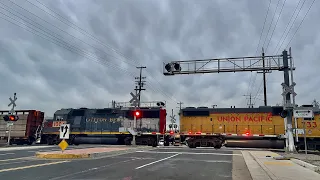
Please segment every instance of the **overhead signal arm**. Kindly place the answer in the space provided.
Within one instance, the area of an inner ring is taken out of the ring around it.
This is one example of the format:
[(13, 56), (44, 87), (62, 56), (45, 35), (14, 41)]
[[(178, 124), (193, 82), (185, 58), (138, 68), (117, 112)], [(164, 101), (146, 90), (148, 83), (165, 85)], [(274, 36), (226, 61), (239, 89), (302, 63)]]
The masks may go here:
[[(169, 63), (163, 63), (163, 74), (167, 76), (173, 75), (184, 74), (196, 74), (213, 73), (228, 72), (259, 71), (269, 71), (276, 70), (280, 71), (283, 70), (283, 66), (282, 55), (275, 55), (271, 56), (265, 56), (247, 57), (225, 58), (212, 59), (194, 60), (177, 61), (173, 61)], [(258, 63), (264, 59), (264, 65), (261, 63)]]

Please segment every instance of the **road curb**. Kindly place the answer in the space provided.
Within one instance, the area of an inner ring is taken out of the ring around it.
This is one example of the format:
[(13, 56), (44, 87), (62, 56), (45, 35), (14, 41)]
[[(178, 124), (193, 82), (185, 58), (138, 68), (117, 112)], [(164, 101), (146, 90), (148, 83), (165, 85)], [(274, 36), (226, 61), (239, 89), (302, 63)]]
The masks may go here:
[[(266, 178), (274, 180), (278, 179), (263, 163), (256, 157), (254, 157), (256, 156), (252, 154), (252, 151), (247, 152), (249, 153), (251, 157), (255, 160), (266, 174), (268, 177), (264, 177)], [(275, 154), (279, 155), (277, 153), (273, 153)], [(274, 152), (269, 151), (272, 153)]]
[(250, 152), (251, 151), (241, 151), (242, 154), (247, 167), (249, 171), (250, 175), (252, 179), (257, 179), (272, 180), (272, 179), (260, 164), (254, 157)]
[(133, 148), (124, 150), (120, 150), (105, 152), (93, 153), (75, 154), (64, 154), (58, 153), (60, 154), (48, 153), (38, 153), (40, 152), (35, 153), (35, 155), (37, 158), (46, 159), (76, 159), (95, 158), (111, 156), (115, 156), (130, 153), (132, 153), (138, 150), (145, 149), (152, 149), (148, 147), (135, 147)]
[(34, 155), (38, 158), (49, 159), (73, 159), (86, 158), (90, 157), (90, 154), (52, 154), (36, 153), (36, 155)]
[(293, 158), (291, 158), (291, 161), (299, 165), (308, 169), (316, 172), (320, 172), (320, 167), (318, 166), (316, 166), (301, 160)]

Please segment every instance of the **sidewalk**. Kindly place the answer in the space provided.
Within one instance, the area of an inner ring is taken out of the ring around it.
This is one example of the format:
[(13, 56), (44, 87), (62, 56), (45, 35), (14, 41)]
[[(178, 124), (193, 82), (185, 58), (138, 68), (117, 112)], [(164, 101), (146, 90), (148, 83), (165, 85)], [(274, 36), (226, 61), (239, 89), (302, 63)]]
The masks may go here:
[(303, 167), (297, 164), (290, 160), (277, 160), (273, 157), (280, 157), (280, 155), (276, 153), (269, 151), (242, 151), (242, 153), (253, 180), (294, 180), (298, 179), (309, 180), (320, 180), (320, 175), (318, 173)]

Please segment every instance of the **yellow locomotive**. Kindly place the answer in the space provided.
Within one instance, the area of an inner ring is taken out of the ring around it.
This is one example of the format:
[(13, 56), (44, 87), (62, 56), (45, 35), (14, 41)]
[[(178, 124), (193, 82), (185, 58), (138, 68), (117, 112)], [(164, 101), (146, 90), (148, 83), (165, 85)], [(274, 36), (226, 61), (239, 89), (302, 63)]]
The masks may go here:
[[(246, 143), (249, 143), (256, 139), (257, 140), (280, 141), (284, 145), (285, 130), (284, 119), (280, 115), (283, 110), (283, 107), (277, 106), (263, 106), (256, 108), (215, 108), (197, 107), (199, 108), (190, 107), (182, 109), (180, 113), (180, 133), (189, 135), (193, 134), (204, 135), (196, 146), (201, 146), (206, 139), (206, 135), (217, 134), (224, 134), (227, 141), (231, 139), (246, 140)], [(316, 149), (320, 150), (320, 111), (316, 109), (314, 118), (306, 121), (298, 118), (296, 127), (293, 119), (293, 128), (303, 129), (305, 124), (308, 149)], [(295, 137), (296, 141), (296, 148), (303, 148), (304, 144), (303, 140), (304, 134), (298, 134), (298, 137)], [(242, 142), (242, 146), (246, 146), (246, 144)], [(256, 145), (257, 141), (254, 141)]]

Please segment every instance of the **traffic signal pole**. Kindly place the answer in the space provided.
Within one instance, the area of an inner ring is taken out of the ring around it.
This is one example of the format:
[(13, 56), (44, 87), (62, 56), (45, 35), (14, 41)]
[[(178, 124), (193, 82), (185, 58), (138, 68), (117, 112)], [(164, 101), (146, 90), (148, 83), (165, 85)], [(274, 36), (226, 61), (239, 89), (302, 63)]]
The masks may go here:
[(8, 138), (7, 145), (9, 146), (10, 145), (11, 133), (11, 124), (9, 127)]
[[(135, 114), (137, 109), (135, 104), (134, 111), (134, 115), (133, 113), (134, 117), (134, 126), (133, 124), (134, 128), (134, 132), (136, 132), (133, 134), (132, 145), (136, 145), (136, 134), (137, 125), (136, 118), (136, 114)], [(136, 95), (134, 96), (137, 96), (137, 92), (136, 90)]]
[[(289, 76), (290, 76), (289, 71), (290, 70), (292, 76), (295, 67), (289, 67), (288, 57), (288, 53), (285, 49), (280, 55), (265, 56), (264, 51), (262, 56), (239, 57), (225, 58), (204, 59), (192, 60), (172, 61), (168, 63), (163, 63), (163, 74), (167, 76), (189, 74), (219, 73), (226, 72), (243, 72), (262, 71), (264, 74), (270, 71), (284, 71), (284, 82), (282, 85), (284, 90), (283, 94), (284, 102), (284, 108), (283, 112), (287, 111), (288, 112), (286, 117), (282, 117), (287, 119), (285, 127), (286, 127), (286, 138), (287, 142), (286, 147), (289, 152), (294, 152), (295, 150), (293, 135), (292, 120), (292, 115), (293, 109), (296, 105), (291, 102), (290, 93), (294, 96), (296, 95), (293, 88), (295, 86), (295, 82), (290, 85)], [(265, 98), (264, 104), (267, 105), (266, 87), (264, 88)], [(290, 58), (292, 61), (291, 48), (290, 50)], [(262, 61), (262, 65), (257, 64)], [(264, 77), (264, 82), (266, 81)]]

